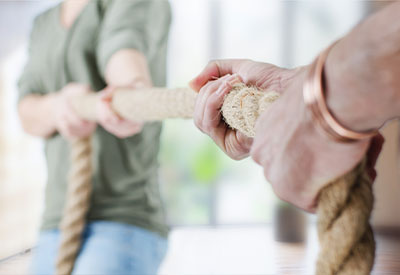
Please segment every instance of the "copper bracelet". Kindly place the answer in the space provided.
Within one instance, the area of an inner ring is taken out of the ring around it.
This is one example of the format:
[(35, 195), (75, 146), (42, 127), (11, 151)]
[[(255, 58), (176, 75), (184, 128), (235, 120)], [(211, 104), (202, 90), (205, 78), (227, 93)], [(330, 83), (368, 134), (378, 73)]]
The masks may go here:
[(329, 110), (326, 102), (324, 89), (322, 84), (325, 62), (330, 50), (337, 43), (334, 43), (320, 54), (311, 65), (308, 75), (303, 86), (303, 95), (306, 106), (309, 108), (312, 114), (313, 121), (316, 122), (329, 137), (336, 141), (348, 143), (370, 138), (374, 136), (378, 133), (376, 130), (361, 132), (357, 132), (349, 129), (340, 124), (334, 117)]

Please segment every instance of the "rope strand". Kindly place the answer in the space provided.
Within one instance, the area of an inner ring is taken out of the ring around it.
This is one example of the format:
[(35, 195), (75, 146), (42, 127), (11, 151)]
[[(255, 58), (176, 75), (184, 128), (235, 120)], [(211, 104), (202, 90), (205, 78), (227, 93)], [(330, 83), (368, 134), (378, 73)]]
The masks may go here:
[(92, 189), (91, 178), (92, 180), (91, 147), (91, 142), (90, 138), (74, 140), (71, 144), (71, 168), (69, 178), (66, 202), (64, 213), (61, 223), (61, 239), (58, 257), (56, 264), (56, 274), (60, 275), (71, 274), (77, 256), (81, 245), (81, 238), (85, 227), (86, 217), (90, 204), (90, 200)]
[[(365, 161), (352, 171), (327, 185), (320, 193), (319, 202), (317, 211), (318, 219), (318, 231), (320, 243), (320, 252), (317, 264), (316, 274), (321, 275), (345, 274), (360, 275), (369, 274), (373, 266), (375, 246), (372, 230), (369, 221), (373, 205), (373, 199), (370, 179), (365, 171)], [(63, 237), (57, 265), (57, 274), (71, 274), (75, 258), (79, 250), (81, 237), (85, 224), (85, 219), (89, 206), (91, 187), (91, 162), (90, 139), (76, 141), (72, 145), (72, 165), (66, 206), (61, 227)], [(129, 120), (148, 121), (161, 120), (171, 118), (192, 118), (197, 94), (189, 89), (175, 89), (151, 88), (153, 89), (128, 90), (124, 89), (116, 91), (113, 97), (112, 108), (122, 117)], [(255, 123), (260, 114), (280, 96), (274, 92), (262, 92), (242, 84), (234, 86), (231, 92), (226, 96), (222, 109), (222, 114), (227, 124), (249, 136), (255, 136), (254, 127)], [(86, 95), (77, 98), (74, 102), (74, 108), (82, 118), (95, 121), (96, 113), (96, 95)]]

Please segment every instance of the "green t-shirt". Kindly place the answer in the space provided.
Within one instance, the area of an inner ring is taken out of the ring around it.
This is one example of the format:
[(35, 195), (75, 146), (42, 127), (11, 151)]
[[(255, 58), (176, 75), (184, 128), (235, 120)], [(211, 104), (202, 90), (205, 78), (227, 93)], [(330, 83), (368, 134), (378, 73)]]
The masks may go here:
[[(84, 9), (70, 29), (66, 30), (60, 23), (60, 5), (47, 11), (36, 18), (32, 30), (29, 51), (29, 59), (19, 82), (20, 99), (29, 94), (45, 94), (58, 91), (70, 82), (89, 84), (97, 92), (105, 87), (104, 71), (109, 58), (117, 51), (123, 49), (137, 49), (146, 56), (154, 86), (165, 86), (166, 64), (166, 53), (168, 34), (171, 19), (169, 2), (162, 0), (92, 0)], [(141, 133), (125, 139), (120, 139), (107, 132), (99, 126), (93, 136), (93, 192), (91, 206), (88, 216), (88, 220), (105, 220), (131, 224), (151, 230), (165, 236), (168, 231), (165, 220), (158, 184), (158, 163), (157, 158), (161, 128), (161, 123), (148, 123)], [(42, 229), (50, 229), (57, 228), (61, 219), (66, 194), (67, 176), (69, 168), (69, 144), (62, 136), (56, 134), (46, 140), (45, 150), (48, 170), (48, 180), (46, 190), (46, 203)]]

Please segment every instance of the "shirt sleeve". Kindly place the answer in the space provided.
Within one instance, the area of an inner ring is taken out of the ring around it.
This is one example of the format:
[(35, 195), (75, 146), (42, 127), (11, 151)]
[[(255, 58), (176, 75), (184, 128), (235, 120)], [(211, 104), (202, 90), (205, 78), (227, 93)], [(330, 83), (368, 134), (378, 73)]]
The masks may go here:
[(100, 73), (104, 77), (106, 67), (109, 60), (113, 54), (122, 49), (135, 49), (141, 52), (149, 59), (153, 56), (160, 46), (165, 44), (167, 40), (171, 18), (171, 12), (168, 0), (114, 0), (109, 2), (105, 10), (97, 48), (97, 60)]
[(35, 54), (38, 31), (37, 28), (37, 19), (36, 19), (33, 26), (30, 36), (28, 47), (28, 58), (22, 73), (19, 79), (18, 84), (18, 89), (19, 93), (18, 98), (18, 103), (26, 96), (30, 94), (37, 94), (41, 95), (45, 93), (42, 86), (38, 68), (36, 67), (40, 64), (35, 61)]

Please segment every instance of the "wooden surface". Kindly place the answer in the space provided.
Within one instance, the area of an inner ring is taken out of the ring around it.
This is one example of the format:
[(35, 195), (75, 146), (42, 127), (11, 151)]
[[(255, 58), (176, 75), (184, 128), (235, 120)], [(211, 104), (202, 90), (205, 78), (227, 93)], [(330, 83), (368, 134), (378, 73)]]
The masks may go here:
[[(160, 271), (160, 275), (221, 274), (244, 274), (248, 275), (257, 274), (314, 274), (314, 263), (317, 253), (318, 246), (314, 227), (309, 230), (307, 242), (303, 244), (286, 244), (273, 241), (271, 226), (253, 226), (252, 227), (180, 228), (173, 230), (170, 237), (170, 249)], [(388, 274), (400, 274), (400, 230), (395, 232), (377, 234), (377, 257), (373, 273), (377, 275)], [(31, 254), (28, 253), (0, 263), (0, 274), (27, 274)]]

